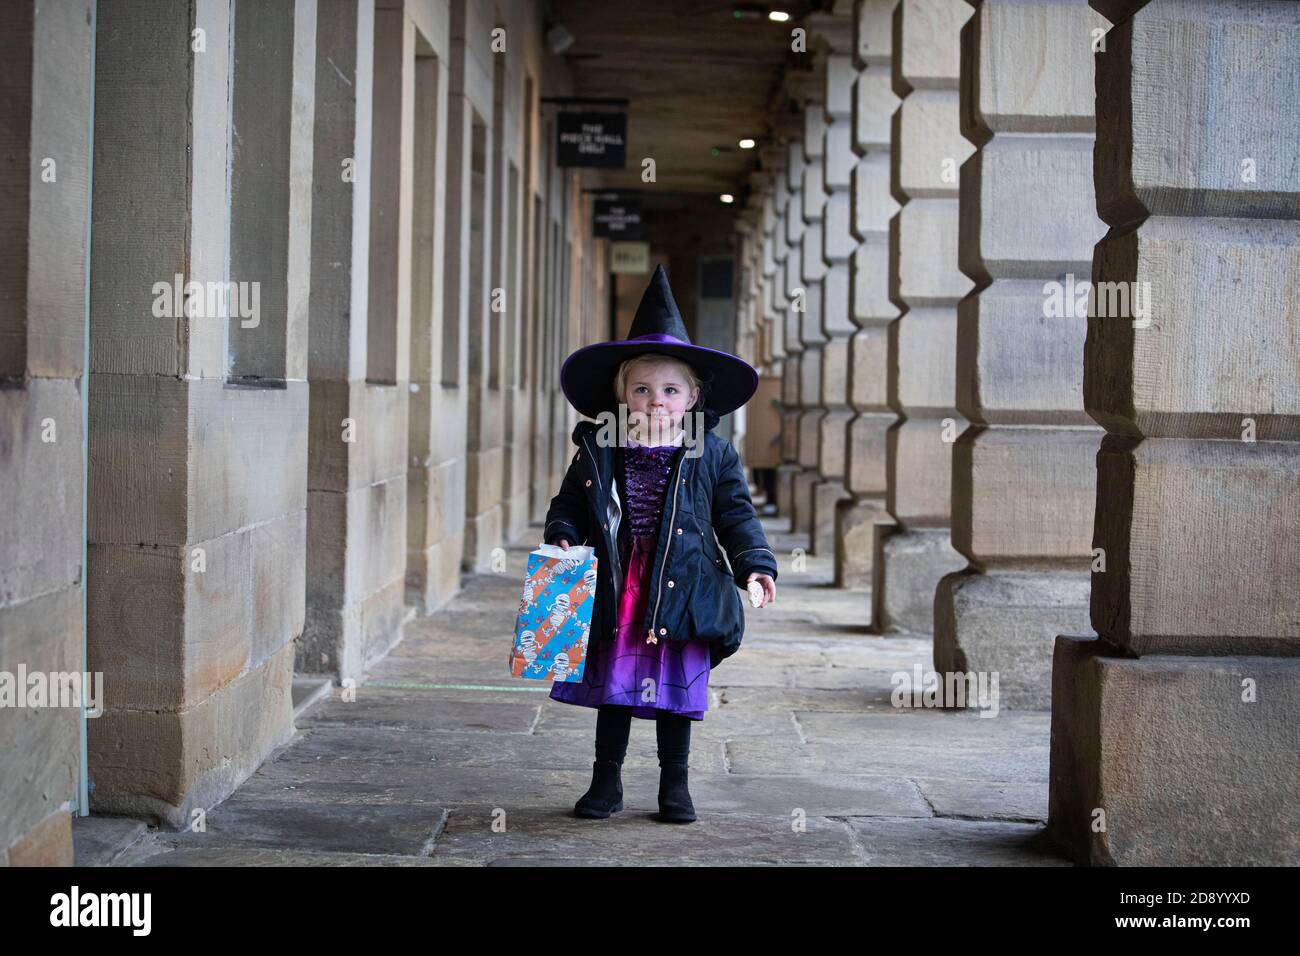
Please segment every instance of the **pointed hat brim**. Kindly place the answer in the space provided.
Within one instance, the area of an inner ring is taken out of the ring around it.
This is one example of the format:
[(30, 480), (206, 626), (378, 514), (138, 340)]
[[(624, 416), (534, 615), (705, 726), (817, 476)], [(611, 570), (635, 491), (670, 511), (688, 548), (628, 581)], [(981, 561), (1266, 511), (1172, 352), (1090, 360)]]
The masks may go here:
[(742, 359), (727, 352), (696, 345), (666, 333), (651, 333), (633, 338), (595, 344), (581, 348), (570, 354), (563, 364), (560, 373), (561, 388), (569, 402), (584, 416), (595, 418), (602, 412), (617, 413), (618, 400), (613, 391), (613, 378), (622, 361), (648, 353), (663, 354), (686, 362), (695, 369), (703, 381), (704, 405), (721, 417), (743, 406), (754, 395), (758, 385), (758, 372)]

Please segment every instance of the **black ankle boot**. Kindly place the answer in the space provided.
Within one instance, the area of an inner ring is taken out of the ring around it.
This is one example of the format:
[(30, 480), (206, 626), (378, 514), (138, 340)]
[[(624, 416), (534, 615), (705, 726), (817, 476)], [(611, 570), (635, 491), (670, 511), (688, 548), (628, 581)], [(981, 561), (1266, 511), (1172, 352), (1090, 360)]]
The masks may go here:
[(655, 819), (661, 822), (692, 822), (697, 819), (687, 785), (687, 764), (669, 764), (661, 767), (660, 783), (658, 799), (659, 811)]
[(589, 818), (605, 818), (616, 812), (623, 810), (623, 793), (620, 775), (621, 763), (615, 761), (597, 759), (593, 764), (593, 777), (591, 785), (588, 790), (575, 804), (574, 811), (575, 816)]

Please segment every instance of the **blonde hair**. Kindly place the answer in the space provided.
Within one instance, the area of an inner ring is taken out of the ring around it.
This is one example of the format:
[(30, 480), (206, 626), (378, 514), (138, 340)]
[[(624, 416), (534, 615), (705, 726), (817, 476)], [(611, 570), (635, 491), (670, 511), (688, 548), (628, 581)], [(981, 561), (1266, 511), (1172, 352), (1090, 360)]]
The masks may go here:
[(620, 403), (626, 404), (626, 388), (633, 367), (637, 365), (645, 365), (653, 367), (661, 367), (667, 365), (676, 365), (682, 368), (688, 389), (699, 389), (697, 404), (703, 399), (702, 381), (693, 367), (684, 360), (660, 353), (644, 353), (621, 362), (614, 378), (614, 394)]

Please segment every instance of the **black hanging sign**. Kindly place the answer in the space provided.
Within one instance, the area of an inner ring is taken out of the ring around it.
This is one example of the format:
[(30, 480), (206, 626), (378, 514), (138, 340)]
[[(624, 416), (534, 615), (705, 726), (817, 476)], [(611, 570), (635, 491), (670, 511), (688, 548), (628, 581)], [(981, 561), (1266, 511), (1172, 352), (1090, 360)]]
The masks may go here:
[(609, 238), (615, 240), (640, 240), (642, 236), (642, 228), (640, 200), (635, 198), (626, 199), (595, 199), (593, 206), (593, 236), (597, 238)]
[(627, 113), (561, 111), (557, 115), (557, 165), (561, 167), (586, 167), (623, 168), (625, 164)]

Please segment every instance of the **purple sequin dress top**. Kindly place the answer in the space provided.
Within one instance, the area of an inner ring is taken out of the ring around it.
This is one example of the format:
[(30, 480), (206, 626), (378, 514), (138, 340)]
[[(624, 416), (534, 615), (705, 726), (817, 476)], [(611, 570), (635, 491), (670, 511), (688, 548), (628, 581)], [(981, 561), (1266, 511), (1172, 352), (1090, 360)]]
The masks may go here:
[(651, 719), (665, 712), (702, 720), (708, 706), (709, 644), (699, 640), (647, 642), (643, 624), (651, 595), (650, 582), (658, 529), (669, 479), (682, 446), (653, 446), (632, 445), (618, 449), (619, 484), (630, 541), (620, 543), (620, 555), (626, 571), (618, 609), (617, 638), (612, 642), (590, 641), (582, 682), (553, 682), (550, 698), (579, 706), (598, 707), (605, 703), (632, 707), (632, 716)]

